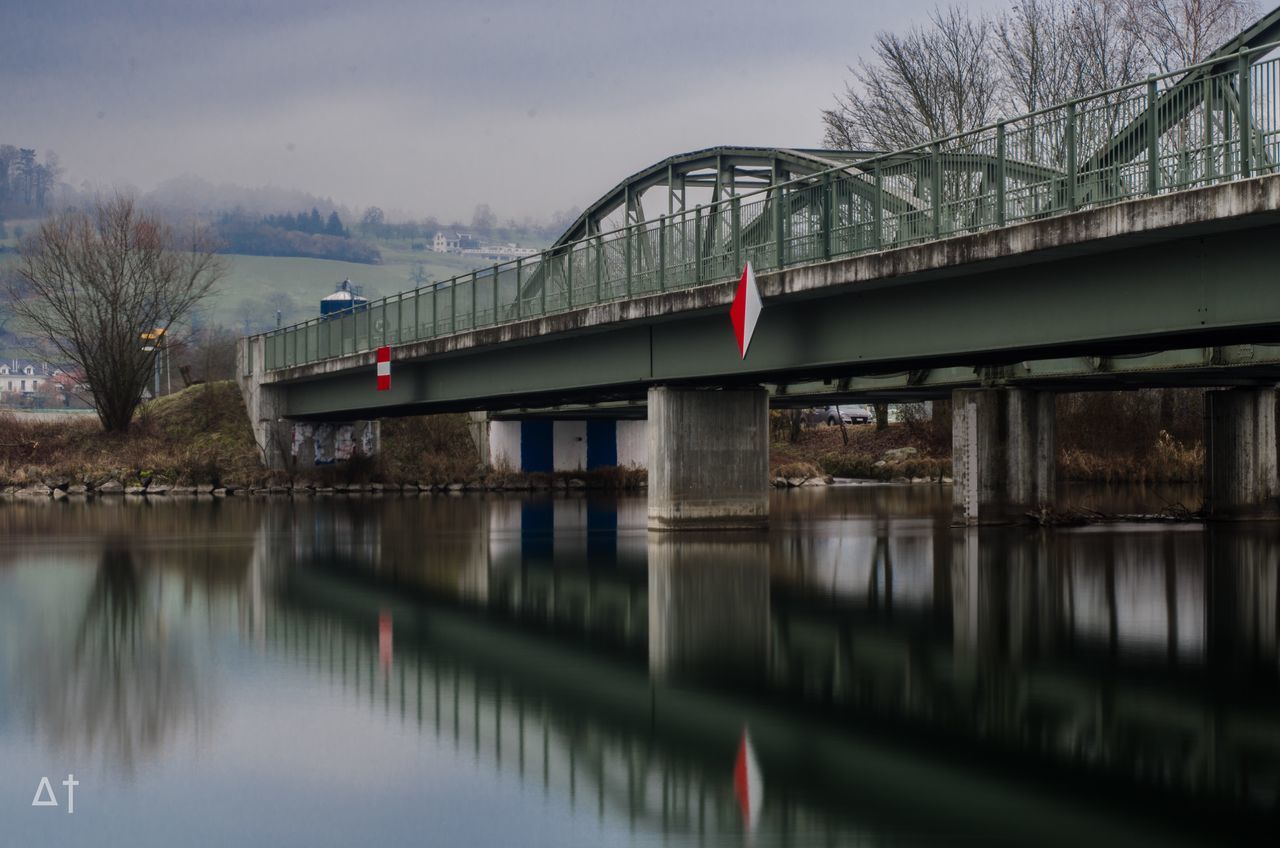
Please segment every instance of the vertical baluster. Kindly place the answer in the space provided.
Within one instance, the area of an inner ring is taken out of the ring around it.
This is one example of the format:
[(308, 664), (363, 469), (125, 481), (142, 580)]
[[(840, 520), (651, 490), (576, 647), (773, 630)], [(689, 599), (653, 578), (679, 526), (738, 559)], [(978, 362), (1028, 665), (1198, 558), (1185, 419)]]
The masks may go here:
[(1250, 77), (1250, 63), (1246, 50), (1240, 50), (1237, 73), (1238, 77), (1240, 167), (1241, 178), (1249, 178), (1252, 174), (1252, 135)]
[(1077, 203), (1077, 163), (1076, 140), (1076, 106), (1075, 101), (1067, 104), (1066, 121), (1066, 190), (1066, 207), (1068, 211), (1075, 211)]
[(931, 149), (930, 163), (931, 195), (932, 233), (936, 239), (942, 235), (941, 223), (942, 219), (942, 191), (940, 143), (934, 142)]
[(1148, 146), (1147, 152), (1148, 160), (1147, 187), (1149, 195), (1153, 196), (1158, 193), (1159, 185), (1157, 91), (1156, 79), (1153, 75), (1147, 82), (1147, 100), (1146, 131)]
[(1006, 125), (1003, 121), (997, 125), (997, 147), (995, 169), (996, 195), (996, 222), (998, 226), (1004, 226), (1007, 218), (1006, 199), (1005, 165), (1006, 155)]

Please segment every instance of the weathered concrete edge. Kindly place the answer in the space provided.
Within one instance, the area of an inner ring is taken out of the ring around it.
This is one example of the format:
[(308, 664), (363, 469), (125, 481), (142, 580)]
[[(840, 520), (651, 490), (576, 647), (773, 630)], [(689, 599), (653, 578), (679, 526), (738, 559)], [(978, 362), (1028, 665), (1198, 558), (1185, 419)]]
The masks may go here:
[[(761, 274), (756, 277), (765, 299), (816, 293), (827, 289), (896, 279), (1108, 240), (1280, 211), (1280, 174), (1133, 200), (986, 231)], [(625, 322), (651, 321), (683, 313), (726, 307), (734, 299), (736, 280), (660, 292), (626, 300), (618, 300), (526, 320), (395, 345), (396, 360), (416, 360), (496, 345), (536, 341), (559, 333), (598, 332)], [(376, 353), (371, 351), (260, 373), (262, 383), (292, 382), (374, 365)]]

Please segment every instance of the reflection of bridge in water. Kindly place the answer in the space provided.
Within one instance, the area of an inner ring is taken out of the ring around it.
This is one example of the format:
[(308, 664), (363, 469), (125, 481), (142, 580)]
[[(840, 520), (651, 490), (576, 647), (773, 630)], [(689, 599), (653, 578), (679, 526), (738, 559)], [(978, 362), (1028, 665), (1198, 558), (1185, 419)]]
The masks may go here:
[[(377, 704), (473, 747), (479, 756), (569, 794), (674, 833), (718, 832), (737, 816), (726, 771), (742, 720), (768, 703), (787, 703), (784, 714), (818, 717), (816, 749), (834, 750), (853, 716), (864, 729), (895, 725), (980, 755), (1005, 753), (1021, 764), (1046, 762), (1089, 781), (1100, 776), (1118, 788), (1157, 787), (1165, 797), (1210, 799), (1245, 811), (1275, 810), (1280, 761), (1280, 721), (1275, 710), (1277, 653), (1275, 534), (1264, 525), (1223, 529), (1110, 528), (1037, 532), (949, 529), (945, 499), (909, 517), (889, 518), (853, 497), (839, 516), (800, 517), (782, 533), (680, 539), (646, 534), (643, 501), (544, 500), (451, 499), (431, 529), (420, 526), (429, 513), (410, 499), (367, 505), (293, 505), (285, 518), (291, 550), (276, 559), (302, 566), (287, 572), (283, 606), (266, 619), (267, 638)], [(796, 761), (793, 717), (782, 734), (758, 738), (770, 798), (763, 827), (819, 834), (848, 828), (848, 786), (864, 789), (866, 763)], [(396, 658), (389, 675), (376, 668), (377, 610), (395, 609)], [(738, 696), (715, 695), (714, 670)], [(790, 795), (778, 774), (798, 780)]]

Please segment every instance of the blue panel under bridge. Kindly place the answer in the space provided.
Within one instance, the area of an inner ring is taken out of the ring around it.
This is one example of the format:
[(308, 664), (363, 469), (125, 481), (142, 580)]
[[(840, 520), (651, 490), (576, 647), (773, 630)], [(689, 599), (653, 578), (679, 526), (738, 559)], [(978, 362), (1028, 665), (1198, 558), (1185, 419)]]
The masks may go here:
[(520, 422), (520, 470), (527, 472), (542, 472), (549, 473), (554, 470), (553, 439), (553, 421), (546, 419), (531, 419)]
[(587, 470), (618, 466), (617, 438), (617, 421), (612, 419), (589, 419), (586, 426)]

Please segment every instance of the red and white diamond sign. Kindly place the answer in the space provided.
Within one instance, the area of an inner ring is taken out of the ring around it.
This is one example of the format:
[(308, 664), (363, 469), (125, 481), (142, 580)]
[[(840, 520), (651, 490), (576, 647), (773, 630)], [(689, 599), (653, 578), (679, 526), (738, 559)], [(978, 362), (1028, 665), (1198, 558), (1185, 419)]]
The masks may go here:
[(749, 261), (745, 266), (730, 312), (731, 319), (741, 355), (744, 360), (762, 308), (762, 302), (754, 273)]
[(376, 352), (377, 391), (385, 391), (390, 389), (390, 348), (386, 346), (378, 348)]
[(755, 831), (758, 826), (763, 798), (763, 779), (758, 762), (746, 728), (744, 726), (735, 763), (733, 783), (735, 792), (748, 833)]

